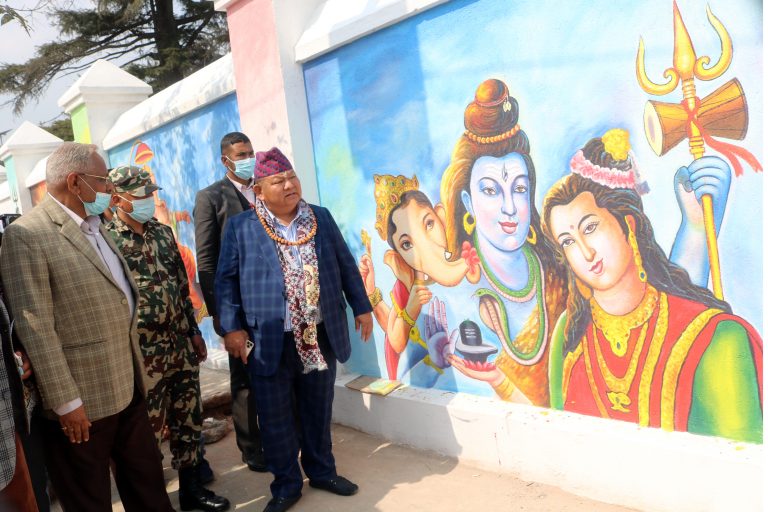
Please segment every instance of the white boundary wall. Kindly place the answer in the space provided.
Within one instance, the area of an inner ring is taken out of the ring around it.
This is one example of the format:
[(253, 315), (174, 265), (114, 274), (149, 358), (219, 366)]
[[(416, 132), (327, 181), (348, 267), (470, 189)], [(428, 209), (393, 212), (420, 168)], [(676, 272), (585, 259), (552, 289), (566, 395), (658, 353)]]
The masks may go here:
[(150, 97), (121, 114), (103, 139), (103, 146), (106, 151), (182, 117), (219, 99), (235, 91), (235, 82), (231, 54), (228, 54), (182, 80)]
[(384, 397), (362, 393), (344, 386), (357, 375), (347, 374), (337, 377), (333, 417), (335, 422), (403, 444), (444, 454), (489, 470), (513, 473), (523, 479), (553, 485), (580, 496), (646, 511), (682, 512), (735, 511), (743, 512), (763, 510), (763, 446), (642, 427), (637, 425), (459, 393), (407, 387), (399, 389)]
[(447, 2), (449, 0), (372, 0), (368, 1), (326, 0), (314, 13), (307, 28), (301, 36), (295, 47), (296, 62), (303, 63), (365, 36), (401, 21), (428, 9)]

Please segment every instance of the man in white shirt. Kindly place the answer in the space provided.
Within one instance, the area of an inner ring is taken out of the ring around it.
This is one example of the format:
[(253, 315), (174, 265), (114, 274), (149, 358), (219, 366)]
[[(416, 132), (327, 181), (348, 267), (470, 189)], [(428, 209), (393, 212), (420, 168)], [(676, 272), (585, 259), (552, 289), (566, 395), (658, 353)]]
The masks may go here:
[[(197, 193), (194, 211), (196, 253), (200, 286), (208, 313), (213, 316), (214, 328), (220, 335), (214, 291), (214, 281), (224, 227), (229, 218), (250, 209), (255, 200), (252, 184), (255, 165), (255, 156), (252, 144), (245, 134), (238, 132), (225, 134), (220, 143), (220, 159), (226, 173), (223, 178)], [(232, 403), (232, 414), (237, 444), (242, 454), (242, 459), (252, 471), (266, 472), (260, 432), (254, 403), (249, 395), (250, 379), (244, 365), (239, 359), (230, 357), (229, 362)]]

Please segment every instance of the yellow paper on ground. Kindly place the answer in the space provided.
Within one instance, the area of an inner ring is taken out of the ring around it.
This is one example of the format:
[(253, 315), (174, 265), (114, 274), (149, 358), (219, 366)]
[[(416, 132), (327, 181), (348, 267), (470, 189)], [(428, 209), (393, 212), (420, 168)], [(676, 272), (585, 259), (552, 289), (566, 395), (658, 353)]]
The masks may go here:
[(363, 375), (356, 378), (346, 384), (346, 387), (366, 393), (385, 396), (403, 385), (400, 381), (395, 380), (391, 380), (370, 376), (365, 376)]

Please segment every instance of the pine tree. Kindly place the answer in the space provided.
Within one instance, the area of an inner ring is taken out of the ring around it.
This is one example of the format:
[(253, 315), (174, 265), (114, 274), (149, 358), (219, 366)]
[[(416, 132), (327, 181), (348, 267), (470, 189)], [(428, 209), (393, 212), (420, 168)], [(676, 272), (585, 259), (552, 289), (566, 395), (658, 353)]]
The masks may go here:
[(15, 113), (19, 113), (28, 102), (41, 96), (53, 79), (82, 71), (98, 59), (116, 60), (124, 69), (145, 81), (157, 92), (221, 57), (230, 50), (225, 15), (215, 11), (211, 1), (175, 0), (98, 0), (93, 10), (53, 8), (49, 18), (59, 29), (61, 36), (55, 41), (38, 46), (34, 56), (23, 64), (0, 64), (0, 94), (10, 94)]
[(10, 22), (14, 21), (18, 23), (29, 33), (29, 27), (27, 22), (22, 13), (8, 5), (0, 5), (0, 26), (4, 25)]

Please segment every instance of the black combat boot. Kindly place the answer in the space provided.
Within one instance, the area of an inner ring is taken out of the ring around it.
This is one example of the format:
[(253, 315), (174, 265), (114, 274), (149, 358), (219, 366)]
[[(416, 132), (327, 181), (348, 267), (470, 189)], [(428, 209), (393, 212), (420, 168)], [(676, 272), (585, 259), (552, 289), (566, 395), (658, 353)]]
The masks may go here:
[(182, 468), (179, 471), (179, 497), (180, 507), (182, 511), (200, 510), (206, 512), (219, 512), (229, 510), (230, 504), (228, 500), (203, 487), (200, 481), (199, 471), (196, 465), (192, 467)]
[(203, 457), (201, 457), (200, 462), (196, 467), (198, 471), (199, 478), (200, 484), (204, 486), (210, 483), (215, 479), (214, 474), (207, 460)]

